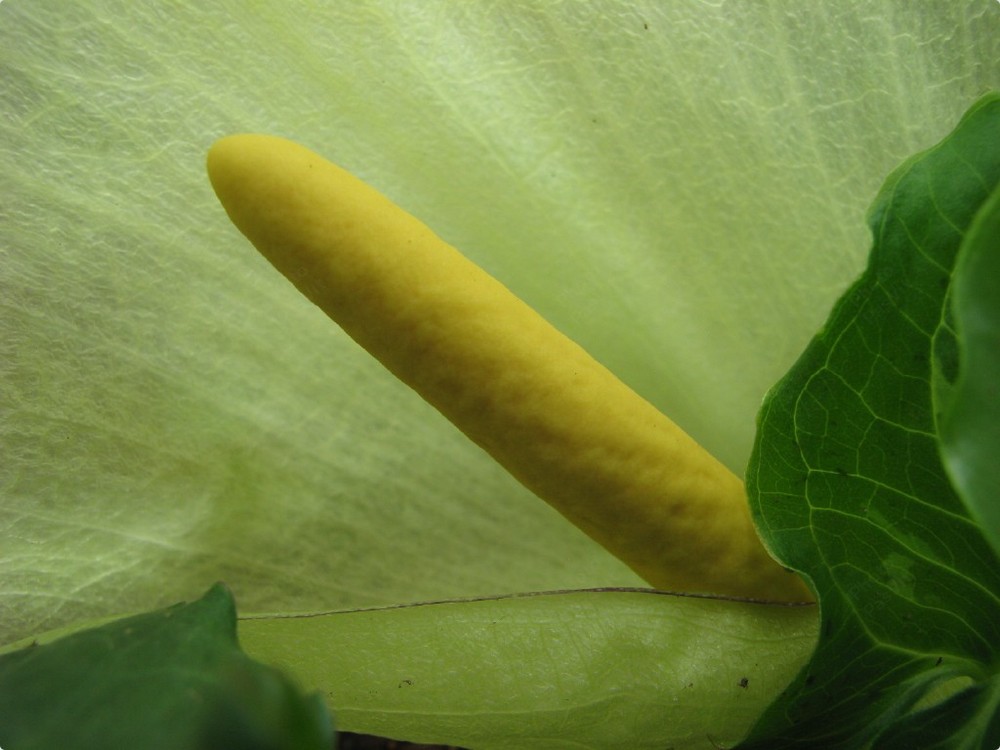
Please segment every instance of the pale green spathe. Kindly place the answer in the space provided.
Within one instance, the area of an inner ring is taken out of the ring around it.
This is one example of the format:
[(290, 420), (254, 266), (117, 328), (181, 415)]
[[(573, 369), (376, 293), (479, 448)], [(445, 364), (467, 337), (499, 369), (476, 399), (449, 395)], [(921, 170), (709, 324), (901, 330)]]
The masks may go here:
[(325, 150), (460, 246), (739, 471), (748, 451), (760, 397), (799, 352), (844, 284), (861, 268), (867, 247), (863, 210), (885, 175), (902, 157), (936, 140), (979, 93), (1000, 86), (998, 15), (992, 4), (969, 0), (922, 10), (906, 2), (691, 4), (521, 4), (513, 9), (450, 3), (304, 5), (120, 3), (9, 0), (0, 6), (0, 403), (1, 607), (4, 641), (86, 617), (166, 605), (225, 578), (246, 610), (317, 609), (526, 590), (637, 583), (629, 572), (526, 493), (335, 330), (245, 248), (219, 212), (203, 172), (203, 152), (218, 135), (239, 130), (275, 132)]

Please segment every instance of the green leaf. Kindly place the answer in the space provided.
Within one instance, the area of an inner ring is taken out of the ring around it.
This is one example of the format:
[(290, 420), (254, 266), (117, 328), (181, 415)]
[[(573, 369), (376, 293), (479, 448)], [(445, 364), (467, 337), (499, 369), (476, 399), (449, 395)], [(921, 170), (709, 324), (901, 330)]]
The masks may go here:
[(484, 750), (661, 750), (665, 747), (705, 749), (738, 741), (808, 659), (816, 642), (818, 620), (815, 606), (778, 606), (635, 590), (562, 592), (311, 615), (265, 616), (240, 619), (240, 639), (249, 654), (292, 672), (300, 682), (327, 695), (341, 729), (428, 743), (447, 743)]
[(996, 190), (979, 212), (969, 230), (956, 263), (953, 293), (953, 310), (958, 337), (961, 341), (958, 377), (940, 425), (943, 457), (953, 483), (968, 505), (995, 551), (1000, 552), (1000, 470), (997, 465), (1000, 454), (1000, 293), (997, 288), (1000, 277), (1000, 190)]
[(216, 585), (201, 600), (117, 621), (0, 656), (0, 747), (22, 750), (137, 748), (152, 750), (330, 750), (333, 726), (318, 696), (303, 698), (281, 674), (246, 657), (237, 645), (235, 609), (231, 594), (223, 585)]
[[(973, 106), (949, 137), (892, 173), (869, 215), (875, 240), (867, 271), (837, 304), (825, 326), (786, 377), (771, 391), (761, 411), (758, 437), (748, 474), (751, 502), (762, 536), (780, 561), (810, 578), (821, 599), (821, 639), (812, 662), (757, 725), (746, 748), (814, 747), (857, 749), (881, 736), (906, 736), (928, 715), (916, 710), (931, 688), (959, 677), (979, 687), (996, 675), (1000, 637), (1000, 562), (959, 496), (953, 491), (939, 456), (934, 398), (947, 397), (957, 368), (947, 306), (951, 275), (959, 247), (975, 216), (1000, 181), (1000, 96), (990, 95)], [(977, 687), (960, 693), (935, 709), (938, 726), (950, 721), (957, 737), (971, 702), (993, 695), (984, 715), (996, 709), (996, 690)]]
[(974, 685), (930, 708), (915, 714), (907, 723), (896, 725), (880, 736), (875, 746), (876, 750), (972, 750), (995, 750), (1000, 740), (1000, 714), (996, 710), (1000, 700), (1000, 675), (994, 675), (990, 680)]

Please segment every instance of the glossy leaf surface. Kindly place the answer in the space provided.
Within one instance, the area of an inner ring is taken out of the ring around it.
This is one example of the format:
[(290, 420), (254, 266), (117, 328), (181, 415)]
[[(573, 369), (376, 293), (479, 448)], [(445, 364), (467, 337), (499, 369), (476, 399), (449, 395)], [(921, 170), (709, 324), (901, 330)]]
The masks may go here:
[(957, 378), (951, 398), (945, 406), (941, 429), (943, 455), (952, 478), (994, 549), (1000, 553), (1000, 473), (997, 469), (997, 458), (1000, 454), (1000, 305), (997, 281), (1000, 277), (1000, 191), (994, 191), (992, 198), (981, 208), (967, 234), (955, 272), (953, 303), (954, 316), (962, 344)]
[[(870, 212), (874, 243), (868, 270), (836, 306), (829, 321), (784, 380), (769, 394), (761, 413), (758, 439), (748, 476), (748, 488), (762, 535), (780, 561), (808, 576), (819, 594), (822, 614), (821, 639), (813, 660), (782, 700), (768, 711), (747, 747), (860, 747), (887, 731), (905, 736), (927, 716), (909, 715), (930, 688), (960, 676), (976, 685), (945, 706), (956, 736), (968, 732), (984, 741), (997, 705), (995, 688), (983, 688), (996, 675), (1000, 640), (1000, 561), (960, 496), (952, 488), (939, 455), (935, 399), (948, 401), (957, 373), (957, 342), (949, 322), (949, 292), (956, 257), (979, 211), (1000, 183), (1000, 96), (992, 95), (975, 104), (952, 134), (931, 149), (908, 160), (891, 175)], [(981, 702), (985, 694), (991, 700), (970, 721), (967, 701)]]
[(106, 748), (139, 748), (159, 750), (329, 750), (334, 737), (329, 716), (319, 696), (304, 697), (283, 675), (246, 657), (237, 645), (235, 604), (229, 591), (217, 585), (200, 600), (113, 622), (0, 656), (0, 746), (22, 750), (100, 750)]

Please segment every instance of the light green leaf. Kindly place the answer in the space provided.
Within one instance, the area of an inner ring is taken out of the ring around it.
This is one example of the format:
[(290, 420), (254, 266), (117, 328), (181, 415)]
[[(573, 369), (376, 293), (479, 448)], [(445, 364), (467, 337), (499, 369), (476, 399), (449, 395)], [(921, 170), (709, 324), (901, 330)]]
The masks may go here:
[[(819, 595), (822, 615), (821, 637), (815, 656), (784, 697), (765, 714), (745, 748), (859, 748), (876, 740), (891, 748), (923, 727), (951, 725), (954, 741), (995, 747), (996, 677), (1000, 654), (1000, 561), (948, 480), (939, 454), (934, 398), (945, 394), (955, 368), (955, 346), (947, 320), (949, 286), (956, 255), (978, 212), (1000, 183), (1000, 95), (993, 94), (974, 105), (951, 134), (936, 146), (910, 159), (889, 177), (870, 214), (874, 243), (868, 269), (838, 303), (826, 325), (786, 377), (770, 393), (761, 412), (759, 434), (747, 481), (761, 535), (780, 561), (809, 577)], [(944, 683), (967, 688), (929, 713), (924, 702), (930, 691)]]
[(806, 662), (816, 641), (815, 606), (773, 606), (709, 598), (683, 597), (648, 591), (575, 591), (325, 614), (251, 617), (240, 620), (240, 639), (249, 654), (289, 670), (304, 684), (327, 694), (340, 728), (427, 743), (448, 743), (484, 750), (658, 750), (728, 746), (738, 740)]
[(944, 411), (941, 426), (942, 453), (952, 482), (969, 507), (995, 551), (1000, 552), (1000, 411), (1000, 287), (1000, 189), (981, 209), (970, 227), (961, 249), (955, 270), (954, 290), (952, 295), (955, 325), (960, 340), (958, 378)]
[(235, 607), (231, 594), (220, 584), (194, 602), (109, 623), (41, 645), (37, 644), (0, 656), (0, 746), (21, 750), (104, 750), (108, 748), (140, 748), (152, 750), (329, 750), (334, 736), (329, 716), (318, 694), (306, 699), (281, 674), (246, 657), (237, 644)]

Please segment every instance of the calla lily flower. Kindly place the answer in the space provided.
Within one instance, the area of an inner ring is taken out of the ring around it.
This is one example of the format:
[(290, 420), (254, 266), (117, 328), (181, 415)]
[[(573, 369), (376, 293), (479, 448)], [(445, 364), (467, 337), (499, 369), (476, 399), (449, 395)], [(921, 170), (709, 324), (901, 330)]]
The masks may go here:
[[(244, 611), (282, 613), (369, 609), (416, 602), (503, 597), (527, 592), (644, 588), (644, 580), (527, 491), (415, 394), (393, 378), (257, 256), (226, 221), (204, 172), (205, 152), (219, 137), (235, 132), (277, 133), (324, 153), (406, 208), (497, 278), (740, 475), (746, 465), (762, 395), (790, 366), (864, 262), (870, 242), (863, 214), (886, 174), (903, 158), (942, 137), (976, 96), (999, 85), (1000, 6), (969, 0), (923, 9), (906, 2), (720, 4), (367, 2), (290, 5), (7, 1), (0, 4), (0, 328), (2, 563), (0, 644), (89, 619), (165, 606), (226, 580)], [(735, 742), (808, 657), (815, 623), (770, 624), (773, 613), (753, 617), (757, 628), (788, 628), (800, 644), (737, 726), (707, 740)], [(639, 623), (657, 603), (605, 604), (596, 592), (574, 611), (586, 622)], [(435, 619), (422, 610), (377, 609), (353, 637), (391, 621), (408, 633), (433, 633)], [(564, 616), (549, 601), (519, 615), (523, 633)], [(349, 728), (405, 732), (364, 707)], [(730, 713), (749, 687), (733, 676), (735, 697), (714, 696), (716, 714)], [(588, 631), (588, 649), (601, 645), (601, 624)], [(740, 629), (741, 615), (719, 613), (728, 628)], [(285, 658), (265, 642), (259, 652)]]

